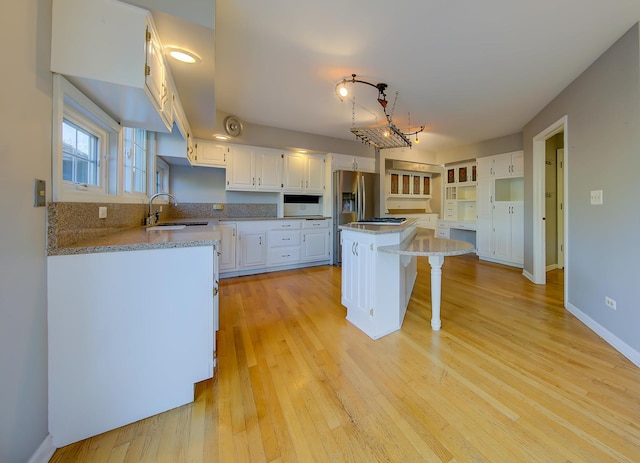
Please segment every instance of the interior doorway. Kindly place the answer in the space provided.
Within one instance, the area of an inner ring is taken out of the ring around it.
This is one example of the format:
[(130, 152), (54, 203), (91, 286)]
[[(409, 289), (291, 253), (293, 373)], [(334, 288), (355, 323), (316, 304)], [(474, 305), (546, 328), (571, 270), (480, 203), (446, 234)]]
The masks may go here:
[(564, 154), (564, 133), (562, 131), (545, 140), (546, 149), (545, 154), (545, 209), (544, 213), (545, 225), (545, 266), (547, 271), (564, 268), (564, 249), (563, 230), (564, 222), (563, 218), (564, 202), (563, 190), (564, 186), (563, 178)]
[[(561, 185), (562, 191), (553, 210), (558, 215), (556, 222), (562, 222), (562, 230), (559, 231), (556, 224), (556, 234), (560, 234), (556, 241), (562, 243), (562, 253), (555, 259), (562, 259), (560, 265), (565, 269), (564, 276), (564, 300), (566, 305), (568, 290), (567, 284), (568, 248), (567, 238), (568, 234), (567, 218), (568, 210), (567, 198), (568, 158), (568, 117), (565, 116), (541, 132), (533, 138), (533, 273), (530, 279), (537, 284), (545, 284), (547, 267), (546, 212), (546, 201), (547, 197), (546, 178), (547, 154), (547, 141), (556, 136), (562, 137), (562, 171), (558, 174), (561, 178)], [(557, 211), (559, 207), (563, 207), (561, 211)]]

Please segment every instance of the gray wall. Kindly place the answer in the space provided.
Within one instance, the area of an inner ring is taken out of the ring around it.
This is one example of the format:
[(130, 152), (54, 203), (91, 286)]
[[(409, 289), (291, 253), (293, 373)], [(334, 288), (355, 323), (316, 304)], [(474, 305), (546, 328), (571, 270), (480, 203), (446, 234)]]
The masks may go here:
[(193, 167), (172, 165), (170, 169), (170, 176), (169, 189), (177, 198), (179, 202), (187, 203), (191, 202), (198, 203), (237, 203), (278, 204), (280, 193), (250, 192), (234, 192), (225, 190), (225, 169), (205, 167)]
[[(324, 136), (243, 122), (243, 131), (241, 135), (229, 141), (233, 143), (281, 149), (306, 149), (326, 153), (335, 153), (367, 157), (375, 157), (375, 149), (355, 139), (351, 140)], [(224, 127), (224, 118), (230, 114), (220, 111), (216, 111), (216, 133), (225, 134)], [(344, 129), (348, 134), (348, 128)]]
[(45, 238), (46, 208), (33, 208), (33, 178), (47, 179), (47, 187), (50, 192), (52, 85), (52, 79), (49, 67), (51, 25), (51, 0), (8, 0), (0, 3), (0, 32), (1, 42), (6, 44), (2, 77), (3, 91), (0, 98), (0, 157), (3, 163), (0, 173), (0, 215), (2, 222), (2, 237), (0, 244), (0, 460), (4, 463), (26, 462), (47, 436), (47, 354)]
[[(638, 25), (636, 24), (523, 128), (525, 161), (525, 269), (533, 274), (533, 241), (532, 237), (533, 197), (533, 138), (564, 116), (568, 117), (568, 144), (565, 148), (568, 173), (568, 223), (567, 262), (568, 302), (635, 350), (640, 350), (640, 337), (637, 330), (640, 325), (640, 306), (637, 295), (640, 254), (640, 241), (637, 234), (640, 229), (640, 183), (637, 176), (640, 170), (640, 67)], [(590, 190), (603, 189), (604, 205), (590, 206)], [(607, 308), (604, 303), (605, 295), (617, 300), (617, 311)]]

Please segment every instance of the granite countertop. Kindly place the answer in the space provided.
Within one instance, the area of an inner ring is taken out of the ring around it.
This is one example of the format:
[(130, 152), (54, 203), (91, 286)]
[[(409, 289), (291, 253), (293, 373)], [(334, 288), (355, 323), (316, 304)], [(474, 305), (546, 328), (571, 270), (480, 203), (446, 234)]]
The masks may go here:
[(383, 234), (403, 232), (404, 231), (415, 224), (416, 220), (415, 218), (407, 218), (406, 222), (400, 225), (387, 225), (367, 224), (363, 224), (355, 222), (338, 226), (339, 229), (347, 231), (354, 231), (372, 234)]
[(383, 246), (377, 247), (378, 251), (394, 254), (420, 256), (431, 256), (435, 255), (448, 256), (460, 255), (472, 252), (474, 248), (472, 244), (463, 241), (448, 239), (442, 239), (434, 236), (434, 231), (429, 229), (418, 228), (416, 233), (406, 239), (402, 243), (395, 245)]
[[(184, 247), (211, 246), (220, 242), (221, 235), (217, 225), (217, 220), (206, 219), (200, 221), (208, 221), (208, 225), (189, 226), (176, 230), (172, 229), (166, 230), (147, 230), (147, 227), (134, 227), (102, 236), (77, 242), (67, 246), (48, 249), (48, 256), (84, 254), (110, 252), (158, 249)], [(199, 220), (191, 219), (170, 221), (172, 222), (193, 222)]]

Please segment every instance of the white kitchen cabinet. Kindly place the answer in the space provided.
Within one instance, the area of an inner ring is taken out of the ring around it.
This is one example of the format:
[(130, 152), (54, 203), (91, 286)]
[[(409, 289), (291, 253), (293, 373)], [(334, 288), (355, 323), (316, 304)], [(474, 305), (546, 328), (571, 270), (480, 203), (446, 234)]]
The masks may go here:
[(61, 447), (194, 401), (194, 383), (210, 378), (213, 374), (215, 343), (216, 306), (215, 273), (217, 254), (212, 246), (176, 248), (54, 256), (47, 257), (48, 279), (47, 283), (49, 431), (55, 447)]
[(506, 153), (479, 158), (477, 159), (478, 171), (478, 178), (491, 178), (522, 177), (524, 174), (524, 156), (523, 151), (516, 151), (514, 152)]
[(323, 155), (296, 153), (289, 152), (284, 154), (283, 180), (282, 184), (285, 192), (300, 192), (310, 194), (323, 194), (325, 187), (325, 156)]
[(524, 218), (523, 209), (523, 203), (520, 201), (497, 201), (494, 206), (493, 222), (494, 230), (494, 246), (493, 257), (498, 260), (520, 265), (523, 265), (523, 222)]
[(523, 266), (523, 246), (524, 224), (523, 201), (523, 177), (516, 178), (486, 179), (480, 178), (478, 184), (477, 255), (483, 259), (514, 266)]
[(341, 304), (348, 308), (348, 317), (349, 321), (364, 331), (369, 331), (373, 314), (372, 295), (372, 286), (376, 269), (375, 265), (376, 261), (375, 256), (373, 235), (348, 232), (343, 230), (341, 234), (342, 244), (342, 289)]
[(401, 327), (417, 274), (417, 258), (413, 256), (402, 256), (377, 251), (380, 246), (396, 245), (411, 236), (415, 230), (415, 226), (411, 225), (397, 232), (373, 234), (343, 228), (341, 233), (342, 245), (342, 293), (341, 302), (347, 309), (347, 320), (364, 332), (373, 339), (377, 339)]
[(313, 260), (325, 260), (330, 258), (330, 251), (331, 247), (329, 223), (329, 219), (321, 219), (317, 220), (306, 220), (303, 222), (301, 259), (306, 261)]
[(282, 187), (282, 173), (283, 157), (281, 151), (273, 149), (248, 146), (241, 146), (235, 145), (230, 147), (227, 161), (226, 180), (226, 189), (231, 190), (250, 191), (254, 190), (267, 191), (281, 191)]
[(168, 87), (173, 80), (166, 78), (170, 72), (164, 60), (163, 49), (149, 11), (125, 3), (107, 0), (57, 0), (52, 3), (51, 71), (64, 75), (79, 89), (123, 126), (140, 128), (157, 132), (170, 132), (173, 124), (173, 112), (171, 108), (170, 94), (175, 90)]
[(206, 140), (197, 140), (195, 143), (195, 154), (194, 165), (225, 168), (227, 165), (227, 158), (229, 151), (229, 146)]
[(221, 233), (219, 261), (219, 266), (221, 271), (225, 272), (233, 270), (236, 268), (236, 246), (237, 226), (235, 223), (223, 222), (218, 225), (218, 227)]
[(171, 133), (156, 132), (156, 140), (157, 154), (162, 157), (177, 158), (185, 158), (191, 166), (195, 164), (195, 145), (191, 129), (177, 93), (173, 92), (171, 98), (172, 102), (173, 120), (173, 127)]
[(238, 235), (238, 243), (240, 247), (240, 264), (242, 268), (253, 267), (265, 267), (267, 263), (267, 249), (266, 232), (252, 231), (242, 230)]
[(300, 262), (301, 226), (301, 221), (297, 220), (285, 220), (269, 222), (268, 241), (268, 265), (273, 266), (290, 265)]
[(331, 155), (331, 171), (339, 170), (358, 171), (362, 172), (375, 173), (375, 158), (364, 157), (332, 153)]

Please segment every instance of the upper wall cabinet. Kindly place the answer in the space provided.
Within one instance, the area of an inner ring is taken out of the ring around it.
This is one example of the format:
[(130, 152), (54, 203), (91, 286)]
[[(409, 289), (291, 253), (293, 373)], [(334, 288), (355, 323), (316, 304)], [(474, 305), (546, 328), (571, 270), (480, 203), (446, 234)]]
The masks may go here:
[(325, 156), (321, 155), (297, 153), (290, 152), (284, 154), (283, 189), (288, 192), (299, 192), (311, 194), (323, 194), (325, 186)]
[(357, 171), (364, 172), (375, 173), (375, 158), (369, 158), (357, 156), (339, 154), (331, 153), (331, 171), (340, 170)]
[(196, 140), (195, 147), (195, 156), (192, 162), (192, 165), (202, 166), (219, 167), (223, 168), (227, 166), (227, 160), (229, 156), (230, 148), (229, 146), (206, 140)]
[(282, 190), (282, 174), (283, 156), (282, 151), (268, 148), (255, 147), (249, 146), (230, 146), (227, 160), (226, 179), (226, 190), (232, 190), (249, 191), (254, 190), (278, 192)]
[(524, 164), (523, 151), (518, 151), (514, 152), (478, 158), (478, 168), (478, 176), (481, 178), (493, 178), (522, 177), (524, 174)]
[(173, 124), (172, 95), (176, 92), (173, 88), (169, 70), (164, 59), (163, 50), (150, 13), (146, 10), (113, 0), (53, 0), (52, 27), (51, 71), (64, 75), (77, 87), (123, 126), (134, 127), (159, 132), (170, 132)]

